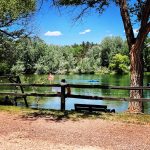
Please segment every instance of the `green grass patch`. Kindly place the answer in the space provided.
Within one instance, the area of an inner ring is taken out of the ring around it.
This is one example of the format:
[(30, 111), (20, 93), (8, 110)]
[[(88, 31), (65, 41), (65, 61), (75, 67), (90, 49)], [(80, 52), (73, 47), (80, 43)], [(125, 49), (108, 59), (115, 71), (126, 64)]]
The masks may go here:
[(93, 113), (83, 112), (81, 113), (73, 111), (68, 111), (62, 112), (58, 110), (54, 110), (36, 109), (27, 108), (23, 107), (9, 106), (0, 106), (0, 112), (7, 112), (13, 114), (17, 114), (26, 119), (31, 118), (35, 119), (42, 118), (50, 119), (55, 121), (68, 120), (77, 121), (83, 119), (100, 119), (112, 121), (118, 122), (116, 121), (122, 122), (138, 124), (149, 124), (150, 126), (150, 115), (148, 114), (138, 114), (120, 113), (99, 113), (101, 112)]
[(143, 124), (150, 124), (150, 115), (148, 114), (137, 114), (123, 113), (116, 113), (114, 114), (103, 114), (103, 119), (108, 120), (115, 121), (119, 121), (128, 123)]
[(25, 114), (33, 112), (34, 112), (36, 111), (30, 108), (21, 107), (11, 106), (2, 106), (1, 104), (0, 108), (0, 112), (6, 112), (14, 114)]

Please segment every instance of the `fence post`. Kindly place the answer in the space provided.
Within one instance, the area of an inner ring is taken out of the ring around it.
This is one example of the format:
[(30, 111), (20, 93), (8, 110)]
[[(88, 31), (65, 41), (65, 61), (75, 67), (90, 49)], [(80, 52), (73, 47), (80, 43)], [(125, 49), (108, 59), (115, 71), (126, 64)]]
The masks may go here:
[[(26, 96), (23, 97), (25, 102), (26, 107), (28, 107), (28, 103), (26, 97)], [(16, 83), (20, 83), (21, 85), (21, 81), (19, 76), (17, 76), (17, 80)], [(22, 93), (24, 93), (23, 87), (20, 85), (20, 90), (21, 88)]]
[(65, 111), (65, 85), (63, 84), (61, 84), (61, 111)]

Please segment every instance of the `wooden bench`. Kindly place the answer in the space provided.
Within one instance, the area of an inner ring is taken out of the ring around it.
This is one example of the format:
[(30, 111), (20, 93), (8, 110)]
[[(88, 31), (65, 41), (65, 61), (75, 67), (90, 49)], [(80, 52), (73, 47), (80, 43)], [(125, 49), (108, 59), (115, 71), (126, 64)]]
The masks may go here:
[(75, 107), (75, 111), (87, 111), (91, 112), (98, 111), (104, 112), (108, 112), (107, 105), (100, 105), (86, 104), (76, 104), (74, 105)]

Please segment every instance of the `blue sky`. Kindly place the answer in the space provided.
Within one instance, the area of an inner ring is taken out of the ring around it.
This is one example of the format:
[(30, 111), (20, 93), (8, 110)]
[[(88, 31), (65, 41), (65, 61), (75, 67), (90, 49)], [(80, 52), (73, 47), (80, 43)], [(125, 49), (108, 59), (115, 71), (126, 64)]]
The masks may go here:
[(112, 5), (108, 8), (106, 10), (102, 15), (100, 15), (96, 12), (93, 11), (82, 18), (82, 21), (78, 20), (80, 21), (74, 22), (73, 20), (76, 15), (77, 11), (78, 13), (78, 9), (75, 11), (70, 11), (73, 9), (60, 9), (60, 12), (57, 8), (51, 7), (49, 5), (49, 3), (44, 3), (40, 11), (35, 15), (35, 19), (36, 29), (38, 36), (44, 40), (47, 44), (64, 45), (70, 45), (76, 43), (82, 43), (82, 41), (87, 41), (96, 43), (100, 43), (103, 38), (107, 36), (120, 36), (125, 39), (125, 35), (123, 25), (120, 14), (119, 10), (116, 6)]

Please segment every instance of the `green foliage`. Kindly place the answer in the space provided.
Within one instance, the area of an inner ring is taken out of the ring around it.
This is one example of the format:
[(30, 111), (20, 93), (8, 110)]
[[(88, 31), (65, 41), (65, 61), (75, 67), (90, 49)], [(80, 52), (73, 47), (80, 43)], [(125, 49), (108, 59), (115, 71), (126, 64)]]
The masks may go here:
[(143, 55), (144, 61), (144, 65), (145, 71), (150, 72), (150, 38), (148, 37), (145, 42), (144, 45)]
[(119, 53), (124, 55), (125, 54), (129, 51), (128, 50), (126, 46), (125, 48), (126, 44), (125, 46), (123, 39), (122, 41), (121, 37), (107, 37), (103, 39), (101, 43), (101, 56), (100, 54), (101, 62), (101, 66), (108, 67), (110, 62), (113, 58), (113, 56)]
[[(0, 74), (9, 73), (11, 72), (16, 74), (21, 73), (30, 74), (34, 73), (39, 74), (48, 74), (49, 72), (58, 74), (75, 73), (110, 73), (110, 69), (119, 73), (123, 73), (128, 71), (129, 61), (125, 59), (128, 55), (128, 51), (126, 41), (124, 41), (119, 37), (108, 37), (104, 38), (100, 44), (95, 44), (87, 42), (84, 42), (80, 44), (75, 44), (71, 46), (61, 46), (49, 45), (45, 44), (42, 40), (37, 37), (32, 38), (23, 38), (15, 41), (5, 38), (8, 44), (9, 45), (5, 44), (5, 47), (1, 48), (0, 51), (2, 55), (0, 55)], [(149, 54), (146, 50), (144, 55), (145, 59), (145, 66), (149, 64), (146, 58), (149, 58)]]
[(110, 64), (109, 67), (110, 69), (116, 71), (116, 73), (120, 74), (124, 73), (127, 73), (129, 71), (128, 67), (129, 69), (128, 64), (129, 66), (129, 60), (128, 56), (119, 54), (116, 54), (113, 58), (113, 59)]
[(100, 67), (94, 72), (97, 74), (106, 74), (110, 73), (110, 72), (109, 68), (105, 67)]
[(109, 1), (103, 0), (97, 1), (99, 0), (54, 0), (54, 4), (58, 6), (58, 5), (65, 6), (80, 6), (82, 5), (86, 7), (86, 9), (95, 8), (100, 14), (104, 11), (106, 7), (108, 7), (111, 2)]
[(21, 37), (21, 36), (26, 35), (27, 31), (25, 28), (29, 19), (31, 15), (35, 11), (36, 5), (36, 1), (34, 0), (25, 0), (27, 1), (21, 0), (1, 0), (0, 5), (0, 53), (3, 55), (0, 55), (0, 67), (1, 65), (0, 74), (2, 74), (9, 73), (11, 69), (12, 66), (15, 65), (18, 60), (18, 52), (16, 46), (17, 48), (17, 44)]
[(18, 16), (25, 16), (29, 14), (30, 12), (35, 10), (35, 0), (25, 0), (27, 1), (21, 0), (1, 0), (0, 14), (3, 18), (2, 19), (4, 20), (11, 17), (15, 19), (16, 18), (18, 18)]
[(43, 41), (36, 37), (34, 38), (27, 38), (19, 39), (21, 40), (17, 41), (16, 46), (16, 55), (20, 57), (15, 58), (18, 60), (16, 61), (20, 61), (23, 62), (24, 68), (24, 73), (34, 73), (36, 69), (36, 65), (39, 60), (44, 54), (44, 52), (46, 48), (47, 47), (45, 43), (43, 43)]
[(12, 67), (12, 65), (15, 61), (15, 51), (14, 46), (15, 48), (15, 42), (13, 42), (13, 40), (8, 38), (7, 36), (0, 36), (0, 61), (1, 69), (0, 74), (8, 73), (9, 72), (11, 67)]
[(79, 73), (92, 73), (94, 72), (93, 68), (94, 69), (91, 63), (93, 62), (90, 62), (90, 58), (87, 58), (87, 57), (83, 59), (79, 62), (78, 69)]
[(9, 67), (7, 63), (3, 62), (1, 62), (0, 65), (0, 74), (7, 74), (9, 71)]
[[(27, 1), (21, 0), (1, 0), (0, 11), (0, 33), (1, 35), (5, 35), (9, 37), (17, 37), (23, 33), (24, 31), (24, 27), (27, 22), (27, 20), (35, 10), (36, 6), (36, 1), (34, 0), (25, 0)], [(5, 29), (6, 27), (7, 29), (7, 30)], [(11, 28), (11, 30), (8, 29)]]
[(19, 60), (16, 62), (16, 65), (13, 65), (11, 69), (11, 72), (14, 74), (23, 74), (25, 70), (25, 68), (24, 63)]

